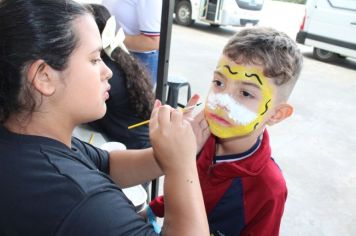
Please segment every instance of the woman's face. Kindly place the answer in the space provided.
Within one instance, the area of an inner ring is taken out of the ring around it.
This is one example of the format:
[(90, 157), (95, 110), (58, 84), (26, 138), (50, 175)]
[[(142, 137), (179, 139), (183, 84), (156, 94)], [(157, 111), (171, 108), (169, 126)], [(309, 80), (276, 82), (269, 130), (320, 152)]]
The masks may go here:
[(91, 15), (87, 14), (77, 18), (74, 22), (74, 29), (78, 38), (78, 45), (69, 58), (68, 67), (62, 72), (60, 72), (61, 81), (60, 92), (60, 97), (57, 101), (61, 107), (60, 110), (65, 111), (63, 115), (70, 117), (70, 121), (75, 125), (101, 118), (106, 113), (106, 106), (105, 102), (109, 97), (108, 91), (110, 88), (108, 81), (112, 75), (112, 71), (102, 62), (100, 55), (102, 48), (102, 44), (100, 34), (94, 19)]

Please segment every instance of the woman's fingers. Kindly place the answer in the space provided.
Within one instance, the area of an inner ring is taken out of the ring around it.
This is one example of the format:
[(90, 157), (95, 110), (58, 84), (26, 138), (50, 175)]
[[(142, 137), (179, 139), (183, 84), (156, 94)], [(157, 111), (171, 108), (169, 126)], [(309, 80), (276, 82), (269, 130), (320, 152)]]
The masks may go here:
[(158, 116), (158, 125), (163, 129), (169, 129), (170, 127), (170, 122), (171, 110), (172, 110), (170, 106), (166, 105), (159, 107)]
[(169, 171), (178, 171), (190, 164), (186, 162), (194, 163), (195, 160), (196, 146), (195, 138), (191, 127), (189, 123), (183, 119), (183, 115), (182, 111), (176, 110), (167, 105), (163, 106), (155, 107), (152, 113), (152, 120), (150, 123), (150, 134), (151, 142), (157, 162), (165, 173)]
[[(196, 106), (200, 98), (201, 97), (197, 94), (194, 94), (188, 102), (186, 106), (187, 107), (189, 107)], [(192, 109), (188, 109), (184, 111), (184, 117), (188, 120), (192, 117), (192, 113), (194, 109), (195, 108), (190, 108)]]
[(197, 151), (199, 152), (210, 135), (210, 130), (207, 122), (205, 119), (204, 111), (199, 112), (194, 118), (193, 122), (191, 122), (196, 139), (197, 147)]
[(183, 114), (181, 111), (175, 110), (173, 112), (172, 110), (171, 117), (171, 122), (174, 124), (182, 124)]
[(197, 104), (200, 98), (201, 97), (197, 94), (194, 94), (190, 99), (187, 104), (186, 106), (188, 106), (186, 107), (192, 106)]
[(150, 131), (156, 129), (158, 126), (158, 115), (159, 107), (161, 106), (161, 102), (158, 100), (156, 100), (154, 104), (150, 119), (149, 126)]

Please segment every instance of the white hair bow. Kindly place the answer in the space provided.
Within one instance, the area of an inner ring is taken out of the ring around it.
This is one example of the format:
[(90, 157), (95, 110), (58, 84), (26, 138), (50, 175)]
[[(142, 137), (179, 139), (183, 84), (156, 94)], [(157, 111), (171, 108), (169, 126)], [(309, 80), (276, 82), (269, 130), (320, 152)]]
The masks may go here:
[(116, 27), (116, 23), (115, 16), (111, 16), (107, 21), (104, 29), (102, 33), (102, 44), (103, 48), (107, 55), (111, 58), (111, 54), (115, 48), (119, 47), (129, 54), (129, 52), (124, 44), (125, 35), (122, 28), (120, 28), (116, 34), (115, 36)]

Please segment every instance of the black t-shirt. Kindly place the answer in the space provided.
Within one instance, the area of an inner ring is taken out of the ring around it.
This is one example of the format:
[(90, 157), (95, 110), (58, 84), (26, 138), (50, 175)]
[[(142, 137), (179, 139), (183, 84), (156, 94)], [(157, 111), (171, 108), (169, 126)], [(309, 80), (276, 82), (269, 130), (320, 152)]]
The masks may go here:
[(1, 189), (0, 200), (0, 235), (77, 235), (156, 235), (151, 227), (136, 213), (133, 205), (107, 174), (109, 170), (109, 161), (107, 152), (94, 147), (73, 137), (71, 149), (58, 141), (44, 137), (14, 134), (0, 126), (0, 183)]
[(104, 117), (96, 121), (89, 123), (93, 128), (102, 133), (111, 141), (118, 141), (125, 144), (128, 149), (138, 149), (150, 147), (149, 138), (149, 130), (147, 124), (133, 129), (128, 129), (129, 126), (140, 122), (144, 120), (138, 116), (130, 103), (123, 73), (111, 59), (105, 55), (102, 56), (105, 63), (113, 72), (113, 76), (109, 81), (111, 88), (109, 92), (110, 96), (106, 103), (107, 107), (107, 111)]

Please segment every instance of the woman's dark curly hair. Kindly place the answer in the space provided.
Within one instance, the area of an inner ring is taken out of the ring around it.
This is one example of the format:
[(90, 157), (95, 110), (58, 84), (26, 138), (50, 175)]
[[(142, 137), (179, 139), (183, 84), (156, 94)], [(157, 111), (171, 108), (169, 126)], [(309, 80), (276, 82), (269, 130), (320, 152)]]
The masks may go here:
[[(152, 110), (155, 97), (153, 93), (153, 89), (149, 75), (143, 65), (131, 55), (127, 54), (124, 50), (118, 47), (110, 55), (113, 61), (115, 61), (117, 66), (119, 70), (123, 72), (126, 88), (129, 96), (129, 100), (131, 105), (134, 109), (138, 116), (144, 119), (148, 119), (150, 116)], [(87, 6), (89, 10), (93, 13), (94, 17), (99, 29), (100, 33), (102, 33), (106, 25), (106, 21), (110, 18), (110, 14), (108, 10), (105, 6), (97, 4), (88, 4)]]
[(143, 65), (130, 55), (120, 48), (116, 48), (111, 55), (112, 59), (117, 62), (117, 66), (122, 70), (125, 77), (125, 82), (126, 86), (129, 96), (130, 103), (134, 108), (138, 115), (144, 119), (149, 119), (153, 107), (154, 99), (153, 88), (147, 72)]

